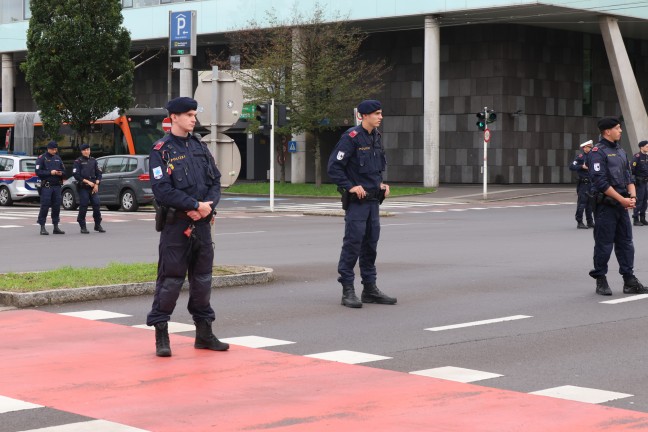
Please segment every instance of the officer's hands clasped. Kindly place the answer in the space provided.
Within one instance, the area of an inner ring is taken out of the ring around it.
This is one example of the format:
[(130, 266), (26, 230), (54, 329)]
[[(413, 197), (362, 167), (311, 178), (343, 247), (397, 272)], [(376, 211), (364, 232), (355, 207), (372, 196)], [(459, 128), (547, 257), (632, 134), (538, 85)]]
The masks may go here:
[(214, 201), (209, 201), (205, 202), (199, 202), (199, 206), (198, 209), (185, 212), (193, 221), (197, 221), (206, 217), (210, 215), (213, 211), (211, 205)]

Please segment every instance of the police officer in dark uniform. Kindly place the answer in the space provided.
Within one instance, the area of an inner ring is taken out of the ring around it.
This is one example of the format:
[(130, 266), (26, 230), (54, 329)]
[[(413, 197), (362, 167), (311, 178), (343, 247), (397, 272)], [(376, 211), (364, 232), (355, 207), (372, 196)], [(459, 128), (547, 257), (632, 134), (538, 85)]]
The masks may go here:
[(158, 271), (155, 296), (151, 310), (147, 317), (147, 325), (156, 327), (156, 355), (162, 357), (171, 356), (168, 332), (168, 322), (175, 307), (181, 288), (188, 272), (190, 289), (188, 309), (196, 325), (195, 348), (226, 351), (229, 345), (218, 340), (212, 332), (212, 323), (215, 319), (215, 314), (210, 304), (213, 259), (214, 255), (210, 223), (220, 196), (220, 173), (211, 154), (204, 143), (200, 142), (192, 133), (196, 122), (197, 102), (189, 97), (179, 97), (169, 101), (166, 107), (172, 122), (172, 131), (154, 144), (150, 154), (150, 175), (152, 188), (160, 209), (157, 217), (167, 221), (163, 226), (155, 225), (161, 231), (159, 249)]
[(37, 221), (40, 226), (40, 234), (45, 236), (49, 234), (45, 227), (46, 220), (48, 212), (51, 206), (51, 216), (54, 228), (53, 234), (66, 234), (59, 227), (60, 217), (61, 195), (61, 186), (65, 168), (61, 159), (58, 155), (58, 144), (54, 141), (50, 141), (47, 145), (47, 152), (39, 156), (36, 163), (35, 172), (41, 181), (40, 202), (40, 209)]
[[(575, 216), (578, 229), (583, 229), (594, 228), (594, 223), (592, 213), (592, 208), (588, 193), (590, 189), (590, 179), (588, 170), (589, 160), (588, 155), (592, 148), (592, 139), (580, 145), (582, 152), (578, 154), (568, 169), (577, 173), (578, 177), (577, 190), (578, 199), (577, 204), (577, 208)], [(583, 216), (584, 212), (587, 220), (587, 226), (583, 222)]]
[(640, 151), (634, 155), (632, 165), (632, 173), (635, 178), (635, 187), (637, 194), (637, 203), (633, 213), (633, 226), (641, 226), (648, 225), (648, 221), (646, 219), (646, 211), (648, 204), (648, 141), (644, 140), (638, 144)]
[(589, 172), (597, 198), (596, 200), (594, 237), (595, 243), (593, 260), (594, 268), (589, 272), (590, 276), (596, 279), (596, 293), (600, 295), (611, 295), (612, 293), (607, 281), (608, 262), (613, 248), (619, 264), (619, 271), (624, 281), (623, 292), (627, 294), (648, 293), (648, 288), (644, 287), (634, 275), (634, 249), (631, 224), (628, 210), (636, 206), (636, 192), (627, 155), (618, 142), (621, 138), (622, 130), (619, 120), (613, 117), (606, 117), (599, 120), (598, 125), (602, 138), (589, 154), (590, 158)]
[(102, 178), (102, 173), (98, 166), (96, 159), (90, 156), (91, 151), (89, 144), (85, 143), (80, 146), (82, 155), (74, 161), (73, 170), (73, 174), (76, 179), (80, 205), (77, 220), (80, 226), (80, 232), (83, 234), (89, 234), (86, 225), (86, 214), (90, 202), (93, 210), (94, 230), (101, 233), (106, 232), (101, 225), (102, 219), (100, 209), (100, 201), (98, 193), (99, 184)]
[[(387, 296), (376, 287), (376, 270), (375, 263), (380, 232), (379, 205), (382, 200), (389, 195), (389, 186), (383, 183), (382, 174), (386, 166), (386, 160), (378, 127), (382, 120), (382, 104), (376, 100), (365, 100), (358, 105), (357, 109), (362, 117), (362, 124), (348, 130), (344, 133), (331, 154), (328, 163), (328, 174), (343, 195), (343, 207), (345, 207), (345, 233), (338, 268), (338, 280), (342, 285), (343, 294), (341, 304), (351, 308), (361, 308), (363, 303), (395, 304), (398, 299)], [(356, 296), (354, 286), (354, 268), (358, 260), (363, 286), (361, 301)]]

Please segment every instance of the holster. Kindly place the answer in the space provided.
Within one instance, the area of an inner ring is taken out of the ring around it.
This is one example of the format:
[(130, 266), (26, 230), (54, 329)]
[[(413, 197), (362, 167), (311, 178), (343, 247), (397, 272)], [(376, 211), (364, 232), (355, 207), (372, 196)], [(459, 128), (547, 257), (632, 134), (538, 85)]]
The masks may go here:
[(348, 209), (350, 200), (350, 196), (349, 192), (345, 189), (341, 187), (336, 188), (341, 195), (341, 199), (342, 207), (345, 211)]
[(386, 189), (380, 189), (379, 194), (379, 204), (382, 204), (385, 199), (386, 195)]
[(157, 232), (161, 232), (166, 225), (167, 224), (174, 224), (176, 220), (176, 210), (175, 208), (159, 205), (156, 210), (155, 221), (155, 227)]

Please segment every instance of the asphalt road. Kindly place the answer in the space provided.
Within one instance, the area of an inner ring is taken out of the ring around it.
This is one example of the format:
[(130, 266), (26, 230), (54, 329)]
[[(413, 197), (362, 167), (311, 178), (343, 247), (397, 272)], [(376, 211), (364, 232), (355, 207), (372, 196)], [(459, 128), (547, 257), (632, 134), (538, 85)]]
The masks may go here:
[[(378, 287), (399, 300), (396, 306), (366, 305), (357, 311), (340, 306), (341, 289), (335, 278), (344, 224), (342, 217), (303, 215), (308, 208), (320, 210), (338, 205), (332, 200), (285, 199), (277, 201), (278, 212), (263, 211), (268, 201), (230, 197), (223, 200), (216, 224), (215, 250), (219, 263), (259, 265), (274, 268), (276, 279), (267, 285), (218, 289), (211, 298), (217, 313), (215, 332), (220, 338), (254, 335), (295, 342), (265, 349), (301, 355), (348, 349), (390, 358), (365, 364), (371, 367), (407, 372), (450, 366), (499, 375), (478, 381), (478, 385), (529, 393), (566, 385), (622, 393), (627, 395), (601, 404), (648, 413), (647, 339), (648, 313), (644, 296), (628, 296), (621, 293), (622, 281), (613, 255), (608, 276), (614, 295), (606, 298), (594, 294), (594, 282), (587, 274), (591, 266), (593, 241), (591, 230), (576, 230), (573, 215), (575, 206), (573, 194), (555, 194), (528, 199), (483, 203), (454, 200), (401, 200), (386, 209), (394, 215), (383, 218), (378, 260)], [(42, 270), (67, 265), (97, 266), (111, 261), (156, 262), (158, 237), (153, 228), (152, 212), (143, 211), (131, 214), (104, 212), (107, 234), (80, 235), (74, 223), (75, 213), (64, 213), (66, 236), (39, 236), (36, 223), (1, 218), (32, 214), (37, 210), (29, 205), (0, 209), (0, 226), (14, 224), (15, 228), (2, 228), (2, 272)], [(46, 307), (41, 309), (54, 313), (99, 309), (131, 315), (106, 321), (127, 325), (143, 324), (152, 299), (139, 297)], [(648, 227), (635, 229), (636, 275), (648, 284)], [(191, 324), (183, 293), (172, 320)], [(621, 299), (633, 300), (619, 303), (601, 303)]]

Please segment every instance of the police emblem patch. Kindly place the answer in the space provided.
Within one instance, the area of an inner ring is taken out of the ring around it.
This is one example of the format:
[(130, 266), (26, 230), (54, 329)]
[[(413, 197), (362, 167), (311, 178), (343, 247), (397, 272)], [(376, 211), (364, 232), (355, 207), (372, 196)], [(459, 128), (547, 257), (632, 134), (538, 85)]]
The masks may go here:
[(339, 151), (337, 155), (337, 160), (342, 160), (344, 157), (345, 153), (343, 151)]
[(595, 163), (594, 166), (594, 170), (598, 172), (599, 170), (600, 172), (600, 163)]
[(161, 179), (163, 175), (163, 173), (161, 167), (154, 167), (153, 170), (153, 174), (155, 179)]
[(574, 160), (573, 165), (577, 165), (577, 162), (575, 161)]

